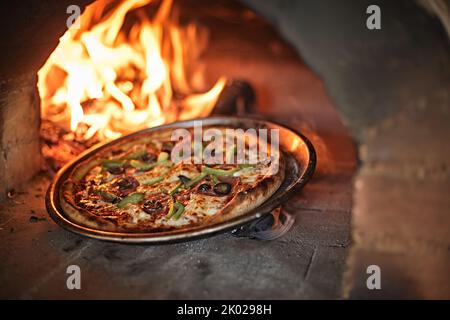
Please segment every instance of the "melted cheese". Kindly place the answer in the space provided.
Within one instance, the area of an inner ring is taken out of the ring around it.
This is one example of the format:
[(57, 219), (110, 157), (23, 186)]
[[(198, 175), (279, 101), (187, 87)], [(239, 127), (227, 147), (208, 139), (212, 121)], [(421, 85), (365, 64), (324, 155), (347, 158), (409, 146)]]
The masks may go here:
[(264, 165), (260, 165), (259, 164), (249, 167), (243, 168), (237, 172), (236, 172), (232, 175), (240, 178), (242, 184), (243, 183), (252, 184), (260, 180), (266, 176), (269, 172), (268, 166)]
[(177, 220), (173, 219), (168, 219), (164, 217), (156, 220), (155, 223), (160, 226), (176, 226), (176, 227), (190, 224), (191, 223), (196, 222), (199, 220), (194, 216), (192, 216), (184, 214)]
[(217, 213), (226, 203), (227, 197), (211, 196), (199, 194), (192, 194), (190, 200), (188, 204), (185, 208), (185, 215), (196, 215), (200, 217), (203, 216), (211, 216)]
[[(143, 224), (153, 227), (166, 226), (180, 227), (201, 221), (218, 213), (227, 203), (229, 199), (228, 197), (213, 196), (195, 193), (191, 193), (189, 202), (187, 204), (183, 213), (178, 219), (162, 217), (156, 219), (141, 209), (141, 204), (137, 205), (129, 205), (119, 210), (124, 214), (128, 215), (130, 218), (129, 222), (134, 225)], [(169, 164), (157, 166), (148, 171), (144, 172), (137, 171), (131, 174), (139, 183), (135, 192), (145, 193), (147, 195), (171, 191), (180, 184), (180, 180), (178, 176), (182, 175), (192, 179), (197, 177), (200, 173), (195, 165), (180, 164), (173, 166)], [(267, 176), (275, 173), (272, 166), (260, 163), (255, 165), (245, 167), (233, 174), (234, 177), (239, 177), (240, 183), (249, 185), (251, 188)], [(88, 172), (86, 178), (93, 180), (99, 184), (105, 178), (102, 174), (100, 165)], [(109, 181), (97, 187), (108, 192), (108, 187), (111, 183), (112, 178), (118, 177), (109, 173)], [(144, 185), (145, 181), (149, 181), (159, 177), (164, 177), (164, 180), (155, 183), (150, 185)], [(114, 206), (110, 203), (99, 200), (98, 204), (105, 207)], [(89, 198), (88, 192), (84, 192), (82, 197)], [(230, 166), (225, 165), (224, 170), (228, 170)]]

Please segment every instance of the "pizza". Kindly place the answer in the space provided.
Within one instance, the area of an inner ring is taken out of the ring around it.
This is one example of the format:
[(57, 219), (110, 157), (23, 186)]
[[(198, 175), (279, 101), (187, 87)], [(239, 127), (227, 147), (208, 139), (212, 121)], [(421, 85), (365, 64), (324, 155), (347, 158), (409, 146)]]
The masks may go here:
[[(255, 134), (238, 131), (232, 137), (232, 143), (227, 143), (209, 137), (209, 141), (196, 139), (194, 129), (185, 129), (182, 137), (178, 136), (174, 140), (174, 129), (166, 129), (135, 135), (106, 145), (86, 158), (72, 169), (61, 186), (60, 197), (61, 206), (69, 220), (83, 226), (99, 230), (130, 233), (149, 232), (167, 232), (219, 223), (244, 214), (259, 206), (270, 197), (280, 187), (285, 175), (285, 166), (282, 154), (268, 142), (263, 143)], [(220, 135), (235, 132), (226, 127), (217, 126), (207, 128)], [(261, 148), (265, 157), (253, 157), (249, 150), (257, 150), (261, 156)]]

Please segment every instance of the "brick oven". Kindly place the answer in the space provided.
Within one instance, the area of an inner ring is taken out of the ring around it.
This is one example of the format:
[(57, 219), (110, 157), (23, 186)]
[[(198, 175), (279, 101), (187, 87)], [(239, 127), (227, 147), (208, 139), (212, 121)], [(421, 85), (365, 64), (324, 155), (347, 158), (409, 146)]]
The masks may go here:
[[(0, 94), (0, 297), (27, 299), (57, 298), (70, 299), (237, 299), (450, 298), (449, 259), (449, 174), (450, 98), (449, 1), (377, 1), (382, 13), (381, 29), (370, 30), (366, 26), (368, 1), (260, 1), (202, 0), (172, 1), (181, 25), (201, 26), (208, 36), (195, 38), (194, 47), (203, 51), (184, 53), (184, 60), (194, 55), (200, 64), (188, 63), (189, 92), (180, 95), (182, 84), (175, 84), (172, 99), (182, 105), (186, 95), (210, 90), (221, 79), (226, 79), (206, 114), (199, 112), (195, 117), (218, 113), (249, 115), (278, 122), (306, 134), (316, 148), (318, 162), (315, 175), (304, 189), (282, 206), (296, 221), (287, 233), (271, 242), (228, 233), (190, 242), (165, 245), (129, 245), (104, 242), (73, 234), (59, 227), (47, 215), (44, 201), (45, 193), (55, 173), (66, 162), (102, 139), (99, 132), (113, 132), (110, 126), (88, 136), (90, 126), (86, 118), (77, 124), (55, 125), (65, 111), (48, 111), (49, 103), (38, 84), (38, 72), (42, 72), (67, 28), (71, 5), (85, 10), (93, 1), (29, 1), (2, 4)], [(82, 271), (82, 290), (68, 290), (66, 286), (67, 268), (76, 264)], [(372, 265), (381, 271), (382, 287), (378, 290), (366, 286)], [(59, 65), (71, 61), (73, 51), (61, 52)], [(149, 14), (170, 1), (149, 3)], [(162, 123), (155, 120), (132, 127), (137, 129)], [(66, 84), (62, 82), (52, 89), (52, 101), (57, 100), (56, 91)], [(106, 13), (115, 1), (104, 1)], [(141, 11), (135, 18), (141, 22), (147, 11)], [(176, 121), (177, 117), (165, 117), (165, 122)], [(134, 21), (125, 26), (131, 34)]]

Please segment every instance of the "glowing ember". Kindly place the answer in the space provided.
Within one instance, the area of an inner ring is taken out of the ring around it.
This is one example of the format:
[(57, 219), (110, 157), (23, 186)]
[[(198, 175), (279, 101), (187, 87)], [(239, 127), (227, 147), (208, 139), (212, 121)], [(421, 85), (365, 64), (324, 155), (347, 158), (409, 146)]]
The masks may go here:
[(81, 28), (76, 29), (76, 23), (62, 36), (58, 46), (38, 73), (38, 87), (41, 99), (42, 118), (71, 130), (86, 140), (96, 136), (99, 140), (116, 138), (125, 133), (177, 120), (208, 116), (225, 84), (225, 79), (221, 78), (208, 92), (199, 93), (204, 87), (202, 69), (198, 61), (199, 56), (206, 43), (205, 32), (192, 24), (182, 26), (177, 23), (176, 15), (172, 7), (172, 0), (164, 0), (150, 20), (148, 12), (156, 6), (152, 0), (127, 0), (111, 7), (111, 1), (99, 1), (90, 5), (80, 17)]

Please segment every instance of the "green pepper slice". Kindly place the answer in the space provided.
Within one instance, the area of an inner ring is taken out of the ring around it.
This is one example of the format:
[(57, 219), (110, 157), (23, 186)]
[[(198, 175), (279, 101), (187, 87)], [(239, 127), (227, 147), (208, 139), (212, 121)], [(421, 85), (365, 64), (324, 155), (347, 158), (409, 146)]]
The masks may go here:
[(163, 180), (164, 178), (164, 176), (159, 176), (161, 177), (156, 177), (145, 180), (142, 180), (141, 183), (142, 185), (149, 186), (159, 182)]
[(179, 202), (175, 202), (174, 205), (174, 209), (175, 207), (176, 211), (173, 215), (173, 219), (178, 220), (184, 212), (185, 211), (185, 207), (180, 203)]
[(129, 160), (138, 159), (148, 154), (146, 150), (138, 150), (126, 156), (121, 158), (123, 160)]
[(162, 152), (158, 155), (157, 162), (166, 162), (169, 158), (169, 154), (166, 152)]
[(121, 167), (125, 164), (126, 161), (122, 160), (113, 160), (105, 159), (107, 160), (103, 160), (103, 164), (101, 165), (107, 169), (113, 169)]
[(113, 194), (107, 192), (103, 190), (94, 190), (94, 193), (102, 197), (104, 201), (111, 202), (117, 201), (118, 197)]
[(179, 191), (179, 190), (183, 185), (183, 184), (181, 181), (179, 184), (172, 189), (169, 193), (171, 195), (173, 195)]
[(218, 176), (230, 176), (234, 174), (236, 172), (240, 170), (241, 170), (241, 168), (237, 168), (229, 170), (216, 169), (205, 166), (202, 168), (202, 172), (204, 173), (213, 175)]
[(190, 188), (194, 186), (199, 182), (205, 177), (207, 176), (207, 173), (203, 173), (202, 171), (202, 173), (192, 179), (187, 183), (185, 185), (186, 188)]
[(176, 213), (177, 209), (175, 208), (175, 204), (173, 203), (173, 199), (170, 203), (169, 211), (166, 217), (167, 219), (171, 219), (172, 216)]
[(118, 208), (122, 208), (129, 204), (133, 204), (138, 203), (144, 199), (144, 194), (142, 193), (133, 193), (122, 199), (117, 205)]
[(130, 164), (132, 167), (137, 169), (141, 171), (148, 171), (153, 168), (157, 166), (157, 164), (155, 163), (150, 164), (137, 160), (132, 160), (131, 159)]
[(150, 164), (137, 160), (131, 160), (130, 163), (131, 166), (141, 171), (148, 171), (156, 167), (166, 163), (168, 162), (167, 158), (166, 160), (163, 160)]

